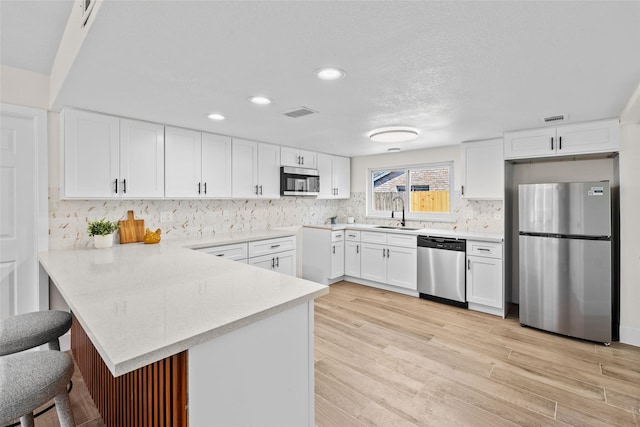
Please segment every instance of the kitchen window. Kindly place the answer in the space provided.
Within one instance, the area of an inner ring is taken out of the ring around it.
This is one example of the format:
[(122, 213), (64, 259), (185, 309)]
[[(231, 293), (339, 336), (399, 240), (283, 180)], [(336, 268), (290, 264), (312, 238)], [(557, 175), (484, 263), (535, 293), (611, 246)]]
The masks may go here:
[(367, 216), (383, 218), (390, 218), (392, 210), (400, 213), (404, 202), (405, 215), (407, 219), (427, 221), (451, 220), (451, 190), (453, 186), (453, 162), (446, 162), (413, 166), (378, 169), (370, 169), (369, 174), (367, 198)]

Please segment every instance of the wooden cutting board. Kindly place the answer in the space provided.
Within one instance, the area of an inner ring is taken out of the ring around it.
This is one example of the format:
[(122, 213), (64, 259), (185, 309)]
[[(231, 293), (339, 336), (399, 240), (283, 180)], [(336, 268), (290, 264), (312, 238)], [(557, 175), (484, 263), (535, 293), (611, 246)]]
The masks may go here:
[(132, 210), (128, 210), (128, 219), (119, 221), (120, 244), (129, 243), (142, 242), (145, 232), (144, 219), (134, 219), (134, 214)]

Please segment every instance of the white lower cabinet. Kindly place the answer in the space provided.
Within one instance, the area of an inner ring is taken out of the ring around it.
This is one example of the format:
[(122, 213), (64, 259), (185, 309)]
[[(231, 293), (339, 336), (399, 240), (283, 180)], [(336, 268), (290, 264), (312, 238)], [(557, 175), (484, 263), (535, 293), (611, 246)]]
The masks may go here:
[(341, 280), (344, 274), (345, 262), (344, 230), (335, 231), (317, 228), (305, 227), (303, 230), (303, 253), (302, 278), (324, 284), (330, 284)]
[(247, 261), (251, 265), (289, 275), (295, 275), (295, 251), (287, 251), (283, 252), (279, 252), (271, 255), (265, 255), (251, 258)]
[[(361, 232), (361, 264), (360, 278), (371, 281), (415, 291), (417, 290), (417, 237), (412, 235), (372, 232)], [(383, 241), (385, 243), (369, 243)]]
[(466, 274), (467, 292), (467, 298), (470, 309), (504, 317), (506, 316), (506, 309), (503, 277), (502, 244), (497, 243), (474, 241), (467, 241), (467, 270)]
[(345, 233), (345, 243), (344, 266), (344, 275), (359, 278), (361, 277), (361, 250), (360, 233), (359, 231), (347, 230)]
[(275, 271), (281, 273), (294, 276), (296, 275), (296, 243), (295, 236), (287, 236), (287, 237), (268, 239), (235, 244), (208, 247), (196, 249), (197, 251), (223, 258), (250, 264), (258, 267)]

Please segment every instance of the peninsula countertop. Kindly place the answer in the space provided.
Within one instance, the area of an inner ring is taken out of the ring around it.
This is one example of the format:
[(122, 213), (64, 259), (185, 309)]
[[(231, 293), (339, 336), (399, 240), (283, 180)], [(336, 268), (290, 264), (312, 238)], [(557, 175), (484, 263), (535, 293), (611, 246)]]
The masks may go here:
[[(118, 376), (185, 350), (194, 346), (328, 293), (327, 286), (198, 252), (171, 241), (152, 245), (138, 243), (119, 245), (105, 249), (83, 249), (39, 252), (40, 263), (58, 289), (114, 376)], [(276, 233), (266, 233), (263, 238), (274, 237)]]

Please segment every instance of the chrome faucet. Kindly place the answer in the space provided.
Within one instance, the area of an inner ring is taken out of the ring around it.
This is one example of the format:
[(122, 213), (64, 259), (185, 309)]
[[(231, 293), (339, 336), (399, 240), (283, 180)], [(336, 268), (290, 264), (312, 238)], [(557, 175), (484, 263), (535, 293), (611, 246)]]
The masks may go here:
[(392, 199), (392, 203), (391, 218), (394, 218), (394, 215), (393, 204), (396, 199), (400, 200), (402, 203), (402, 215), (401, 226), (404, 227), (405, 225), (405, 207), (403, 198), (399, 197), (401, 196), (397, 196), (393, 198)]

